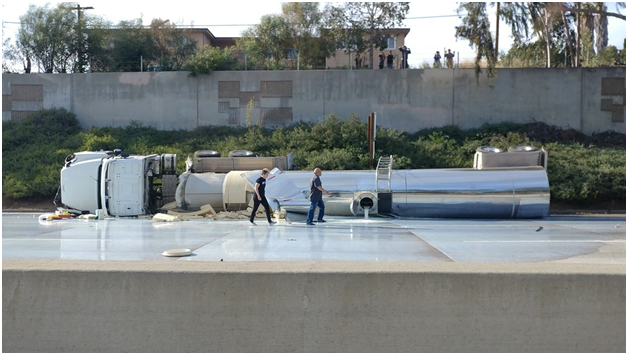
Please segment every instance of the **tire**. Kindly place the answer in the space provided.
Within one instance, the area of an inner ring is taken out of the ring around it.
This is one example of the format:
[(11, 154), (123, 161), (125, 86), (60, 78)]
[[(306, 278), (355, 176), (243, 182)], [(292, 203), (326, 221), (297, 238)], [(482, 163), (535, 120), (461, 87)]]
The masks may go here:
[(234, 150), (229, 152), (229, 157), (255, 157), (258, 156), (254, 153), (250, 151), (244, 150)]
[(486, 146), (481, 146), (476, 149), (476, 152), (485, 153), (500, 153), (504, 151), (500, 149), (499, 148)]
[(196, 158), (215, 157), (219, 157), (221, 156), (220, 152), (213, 150), (204, 150), (200, 151), (196, 151), (194, 154), (195, 159)]

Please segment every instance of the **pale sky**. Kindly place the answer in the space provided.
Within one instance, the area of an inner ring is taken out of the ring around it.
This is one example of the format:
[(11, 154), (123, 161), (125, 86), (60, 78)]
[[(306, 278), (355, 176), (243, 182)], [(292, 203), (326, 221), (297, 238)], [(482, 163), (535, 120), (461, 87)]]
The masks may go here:
[[(258, 24), (263, 15), (281, 13), (281, 2), (271, 1), (201, 1), (179, 0), (174, 2), (140, 1), (84, 0), (79, 6), (95, 8), (85, 11), (102, 17), (116, 24), (120, 21), (141, 18), (146, 26), (155, 18), (167, 19), (176, 24), (209, 29), (216, 37), (237, 37), (251, 25)], [(420, 67), (423, 62), (430, 63), (436, 50), (440, 51), (442, 56), (444, 49), (449, 48), (460, 55), (460, 60), (472, 60), (475, 53), (466, 40), (455, 41), (455, 26), (460, 25), (461, 21), (456, 15), (457, 1), (411, 1), (408, 15), (403, 27), (411, 29), (406, 39), (406, 44), (412, 51), (409, 57), (410, 67)], [(12, 1), (2, 0), (3, 39), (12, 37), (19, 26), (19, 17), (26, 13), (30, 4), (43, 7), (48, 2), (52, 9), (59, 1)], [(609, 43), (621, 49), (626, 35), (626, 22), (609, 16)], [(502, 22), (500, 26), (500, 34), (499, 45), (500, 51), (506, 51), (512, 44), (509, 27)], [(609, 11), (616, 12), (615, 3), (607, 3)], [(325, 7), (322, 2), (320, 8)], [(625, 10), (620, 11), (625, 15)]]

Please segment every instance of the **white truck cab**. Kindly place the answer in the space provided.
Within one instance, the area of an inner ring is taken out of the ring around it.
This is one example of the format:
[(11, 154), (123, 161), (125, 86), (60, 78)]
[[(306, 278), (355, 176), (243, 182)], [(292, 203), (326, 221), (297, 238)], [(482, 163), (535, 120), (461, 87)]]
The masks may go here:
[(67, 157), (65, 165), (61, 171), (60, 201), (66, 208), (94, 214), (96, 210), (103, 209), (106, 215), (117, 216), (136, 216), (152, 213), (159, 205), (162, 200), (161, 184), (153, 179), (169, 177), (176, 179), (176, 155), (172, 154), (156, 155), (132, 155), (116, 151), (80, 152)]

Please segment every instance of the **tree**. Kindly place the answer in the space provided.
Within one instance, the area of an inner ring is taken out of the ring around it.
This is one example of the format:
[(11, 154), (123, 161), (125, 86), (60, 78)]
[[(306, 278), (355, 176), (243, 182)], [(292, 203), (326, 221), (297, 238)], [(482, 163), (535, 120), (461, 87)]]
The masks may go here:
[[(287, 3), (282, 3), (282, 10), (283, 14), (287, 20), (292, 33), (293, 44), (299, 56), (301, 63), (307, 67), (313, 68), (318, 67), (324, 67), (324, 60), (331, 53), (321, 40), (323, 13), (318, 9), (319, 3), (313, 2), (291, 2)], [(291, 62), (294, 69), (294, 61)]]
[(596, 52), (601, 53), (608, 44), (608, 19), (606, 15), (606, 5), (602, 2), (597, 4), (601, 12), (595, 18), (594, 26), (596, 37)]
[(101, 18), (90, 17), (90, 24), (89, 28), (85, 29), (86, 36), (85, 41), (85, 52), (87, 59), (87, 66), (90, 72), (108, 71), (109, 67), (108, 58), (111, 56), (109, 52), (112, 47), (112, 41), (113, 31), (111, 23)]
[(501, 60), (506, 66), (514, 68), (542, 68), (546, 66), (545, 51), (545, 46), (543, 42), (537, 41), (530, 43), (523, 43), (517, 40), (516, 39), (508, 52), (501, 55)]
[(123, 21), (118, 24), (116, 29), (111, 31), (111, 38), (109, 56), (110, 59), (108, 71), (120, 71), (124, 72), (129, 71), (142, 71), (143, 61), (150, 61), (157, 57), (157, 49), (155, 43), (150, 36), (150, 32), (143, 28), (141, 19), (129, 21)]
[[(595, 43), (594, 47), (598, 52), (602, 51), (607, 44), (607, 16), (612, 16), (626, 20), (624, 16), (618, 13), (609, 12), (604, 3), (562, 3), (540, 2), (516, 2), (514, 3), (460, 3), (459, 12), (467, 12), (457, 37), (469, 39), (472, 45), (478, 46), (478, 56), (480, 51), (487, 51), (488, 41), (481, 41), (481, 26), (487, 27), (489, 23), (486, 11), (481, 11), (481, 7), (497, 5), (497, 18), (503, 20), (511, 26), (511, 33), (515, 41), (515, 45), (508, 53), (504, 59), (511, 63), (531, 63), (538, 64), (538, 46), (528, 41), (532, 38), (544, 44), (545, 67), (562, 66), (578, 66), (580, 49), (585, 41)], [(499, 33), (497, 30), (494, 40), (494, 51), (498, 53), (497, 46)], [(590, 29), (585, 39), (582, 35), (585, 27)], [(617, 8), (625, 8), (625, 3), (617, 3)], [(589, 63), (596, 63), (609, 62), (605, 61), (589, 61)], [(492, 66), (487, 57), (489, 72)], [(468, 26), (473, 23), (477, 28), (473, 29)], [(490, 31), (483, 36), (488, 39)], [(522, 55), (521, 60), (517, 60), (517, 55)], [(475, 37), (473, 41), (467, 36)], [(476, 11), (467, 11), (469, 9), (476, 9)], [(589, 59), (593, 58), (589, 52)], [(609, 51), (606, 56), (611, 56)]]
[(26, 14), (20, 17), (21, 24), (17, 34), (16, 43), (16, 55), (22, 58), (27, 62), (31, 61), (46, 73), (63, 73), (74, 67), (74, 61), (77, 57), (73, 47), (76, 25), (76, 17), (69, 5), (62, 3), (52, 10), (47, 5), (41, 7), (30, 5)]
[(182, 70), (184, 65), (196, 51), (198, 45), (186, 34), (184, 29), (177, 28), (175, 24), (167, 24), (169, 20), (153, 19), (149, 26), (142, 26), (142, 18), (130, 21), (121, 21), (116, 27), (106, 23), (93, 21), (87, 37), (88, 46), (87, 51), (93, 72), (141, 71), (150, 66), (158, 67), (162, 70)]
[(591, 31), (588, 27), (585, 27), (582, 32), (582, 47), (581, 52), (582, 58), (581, 62), (583, 67), (592, 67), (594, 62), (595, 53), (594, 48), (593, 37)]
[(458, 9), (458, 13), (465, 10), (467, 14), (462, 19), (462, 24), (456, 27), (456, 38), (461, 38), (469, 40), (470, 46), (476, 49), (475, 67), (476, 79), (481, 72), (481, 64), (483, 57), (487, 63), (487, 75), (489, 78), (495, 75), (496, 54), (493, 44), (493, 39), (490, 30), (490, 22), (486, 8), (486, 3), (481, 3), (461, 3)]
[(238, 40), (236, 45), (239, 51), (245, 54), (247, 62), (247, 67), (251, 67), (255, 69), (283, 69), (286, 63), (286, 59), (289, 52), (294, 46), (292, 39), (292, 30), (288, 21), (285, 17), (278, 15), (263, 15), (259, 25), (255, 25), (246, 30)]
[(3, 71), (10, 71), (8, 62), (24, 62), (24, 72), (30, 72), (31, 62), (46, 73), (84, 72), (86, 68), (94, 72), (141, 71), (147, 62), (160, 65), (166, 70), (180, 70), (185, 62), (196, 50), (196, 44), (181, 30), (158, 19), (153, 20), (150, 26), (144, 27), (141, 19), (120, 22), (114, 29), (110, 22), (81, 12), (79, 17), (74, 10), (83, 11), (78, 7), (73, 7), (67, 3), (62, 3), (54, 8), (31, 6), (25, 15), (20, 17), (21, 23), (14, 46), (9, 45), (6, 55), (3, 50)]
[(584, 67), (607, 67), (620, 65), (621, 61), (618, 49), (614, 46), (606, 46), (601, 50), (596, 53), (594, 47), (593, 38), (588, 27), (583, 28), (582, 51), (582, 56), (581, 65)]
[(335, 55), (336, 51), (340, 49), (348, 54), (355, 53), (361, 53), (365, 52), (367, 48), (367, 44), (365, 40), (365, 32), (363, 28), (358, 26), (351, 26), (347, 24), (348, 20), (345, 13), (344, 8), (327, 5), (325, 12), (325, 17), (324, 22), (326, 25), (321, 37), (323, 38), (328, 50), (331, 55)]
[(235, 70), (239, 69), (237, 60), (233, 55), (234, 46), (223, 49), (216, 47), (204, 46), (199, 50), (198, 50), (187, 65), (185, 65), (185, 70), (190, 71), (190, 76), (196, 76), (200, 74), (209, 74), (213, 71), (230, 70)]
[(155, 42), (157, 53), (156, 63), (160, 66), (162, 70), (181, 70), (184, 64), (197, 50), (197, 43), (185, 34), (183, 30), (177, 28), (175, 24), (168, 24), (169, 20), (153, 19), (149, 27), (151, 35)]
[(330, 29), (329, 34), (341, 40), (345, 43), (344, 47), (348, 52), (353, 51), (360, 53), (367, 49), (369, 50), (369, 68), (373, 68), (374, 62), (374, 51), (385, 49), (384, 40), (386, 36), (386, 30), (402, 25), (405, 18), (409, 10), (409, 2), (347, 2), (340, 6), (331, 6), (328, 10), (327, 22)]
[(23, 65), (24, 73), (30, 73), (31, 69), (31, 62), (29, 57), (22, 58), (19, 51), (15, 45), (11, 43), (11, 37), (4, 39), (2, 45), (3, 49), (2, 53), (3, 57), (2, 64), (2, 73), (20, 73), (16, 68), (17, 65)]
[[(573, 21), (572, 20), (573, 16), (567, 17), (566, 12), (563, 8), (560, 8), (556, 11), (560, 13), (560, 17), (564, 26), (564, 30), (566, 41), (565, 40), (567, 52), (566, 53), (567, 57), (571, 59), (570, 62), (572, 67), (578, 67), (576, 52), (573, 48), (577, 45), (572, 38), (574, 38), (571, 34), (571, 30)], [(563, 3), (555, 3), (559, 6)]]
[[(621, 19), (625, 21), (626, 19), (625, 15), (620, 14), (619, 12), (615, 13), (607, 11), (606, 7), (580, 8), (574, 7), (568, 3), (562, 3), (563, 10), (575, 13), (593, 14), (597, 14), (614, 17)], [(617, 9), (626, 7), (625, 2), (616, 2)]]
[[(511, 26), (511, 34), (519, 48), (514, 51), (509, 51), (507, 59), (512, 63), (513, 55), (520, 53), (524, 54), (523, 62), (530, 62), (530, 58), (526, 56), (533, 52), (536, 59), (532, 62), (537, 63), (537, 46), (528, 47), (528, 41), (532, 34), (545, 44), (545, 60), (548, 66), (551, 64), (552, 50), (552, 43), (551, 39), (553, 35), (551, 31), (557, 18), (554, 13), (547, 10), (547, 3), (533, 2), (497, 3), (470, 3), (464, 2), (459, 4), (458, 13), (466, 12), (466, 16), (462, 18), (462, 25), (456, 28), (456, 37), (468, 39), (472, 47), (476, 47), (477, 51), (475, 64), (477, 76), (481, 70), (480, 63), (485, 57), (487, 68), (487, 73), (489, 77), (495, 74), (494, 67), (498, 58), (498, 51), (497, 44), (499, 40), (499, 31), (497, 31), (493, 40), (490, 30), (490, 22), (487, 12), (486, 6), (497, 6), (497, 22), (501, 19)], [(488, 55), (493, 47), (493, 56)], [(565, 42), (568, 46), (571, 42)]]

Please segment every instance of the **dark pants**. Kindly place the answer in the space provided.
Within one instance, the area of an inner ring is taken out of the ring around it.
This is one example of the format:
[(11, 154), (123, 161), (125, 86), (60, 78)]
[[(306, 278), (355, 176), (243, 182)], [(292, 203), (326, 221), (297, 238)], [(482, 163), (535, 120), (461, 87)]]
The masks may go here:
[(317, 206), (319, 209), (318, 216), (317, 220), (319, 221), (323, 220), (325, 206), (322, 200), (323, 199), (316, 201), (311, 201), (311, 204), (308, 213), (306, 223), (312, 223), (313, 221), (314, 213)]
[(261, 204), (265, 209), (268, 222), (271, 222), (270, 208), (268, 203), (265, 198), (263, 196), (261, 201), (257, 199), (257, 195), (253, 197), (254, 203), (253, 210), (252, 210), (250, 218), (250, 222), (254, 222), (254, 219), (257, 211), (260, 205)]

